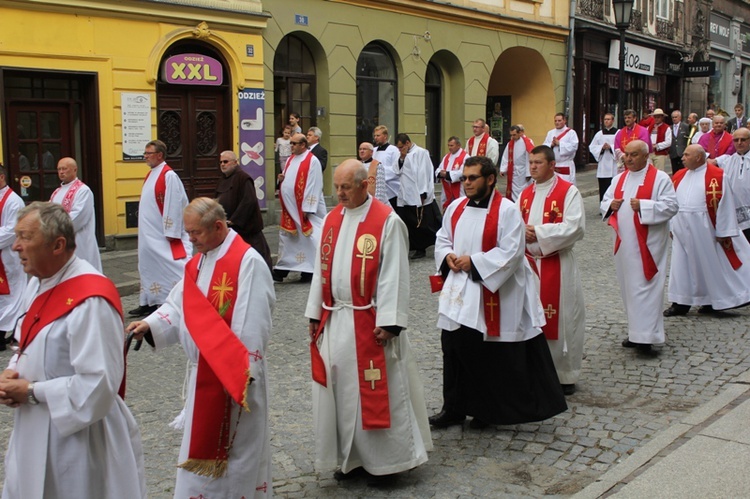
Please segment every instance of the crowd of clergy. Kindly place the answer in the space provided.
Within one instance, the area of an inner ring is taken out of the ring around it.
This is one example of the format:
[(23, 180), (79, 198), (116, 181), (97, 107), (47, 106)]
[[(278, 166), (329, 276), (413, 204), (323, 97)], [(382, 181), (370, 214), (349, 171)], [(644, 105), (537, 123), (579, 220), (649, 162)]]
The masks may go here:
[[(565, 395), (575, 394), (583, 356), (586, 306), (573, 247), (585, 234), (583, 198), (575, 185), (575, 162), (580, 139), (560, 112), (542, 145), (536, 146), (520, 124), (510, 126), (510, 142), (502, 149), (481, 118), (474, 121), (468, 141), (451, 135), (442, 161), (434, 168), (428, 152), (402, 133), (391, 142), (386, 126), (375, 127), (372, 141), (359, 144), (359, 157), (337, 165), (332, 180), (338, 204), (328, 211), (323, 196), (323, 173), (328, 159), (316, 127), (289, 136), (290, 151), (276, 180), (281, 213), (278, 259), (272, 263), (253, 180), (240, 167), (234, 151), (221, 152), (215, 198), (188, 199), (180, 178), (166, 163), (167, 146), (157, 139), (146, 144), (144, 158), (150, 170), (144, 181), (139, 208), (138, 263), (141, 280), (139, 303), (127, 328), (117, 290), (103, 274), (96, 241), (92, 191), (78, 178), (76, 161), (63, 157), (57, 167), (61, 184), (48, 203), (25, 204), (7, 185), (6, 171), (0, 166), (0, 326), (11, 333), (15, 351), (0, 378), (0, 403), (14, 409), (14, 427), (6, 456), (3, 498), (146, 497), (143, 451), (136, 422), (125, 403), (125, 355), (133, 342), (158, 349), (179, 343), (189, 361), (184, 409), (169, 426), (182, 431), (174, 497), (272, 497), (267, 354), (275, 297), (274, 286), (296, 271), (310, 287), (306, 309), (311, 362), (316, 471), (333, 470), (335, 480), (365, 479), (370, 486), (391, 485), (401, 473), (425, 463), (433, 446), (431, 432), (469, 421), (471, 430), (543, 420), (567, 410)], [(659, 355), (666, 338), (663, 318), (690, 313), (715, 314), (750, 303), (750, 194), (749, 129), (740, 104), (732, 121), (716, 114), (703, 118), (673, 110), (671, 127), (660, 108), (639, 122), (634, 110), (626, 110), (620, 131), (609, 113), (588, 148), (598, 162), (601, 217), (612, 227), (614, 261), (629, 329), (621, 345), (648, 356)], [(443, 357), (443, 404), (439, 413), (427, 415), (423, 387), (408, 335), (410, 260), (425, 258), (434, 245), (435, 273), (424, 277), (438, 295), (437, 320)], [(665, 286), (672, 306), (661, 311)], [(667, 286), (667, 246), (673, 249)], [(504, 193), (497, 187), (500, 176), (506, 178)]]

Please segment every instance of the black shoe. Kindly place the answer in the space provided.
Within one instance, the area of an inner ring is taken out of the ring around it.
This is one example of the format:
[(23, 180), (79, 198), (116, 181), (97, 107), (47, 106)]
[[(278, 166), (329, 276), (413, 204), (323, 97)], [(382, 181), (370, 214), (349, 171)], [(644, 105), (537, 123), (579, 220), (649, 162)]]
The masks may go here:
[(304, 272), (302, 274), (301, 272), (301, 277), (299, 282), (306, 283), (311, 282), (313, 277), (312, 273), (308, 273)]
[(469, 426), (471, 429), (475, 429), (480, 430), (488, 427), (490, 424), (485, 421), (475, 417), (470, 421)]
[(146, 305), (142, 305), (128, 312), (130, 316), (134, 316), (143, 317), (151, 314), (158, 309), (159, 305), (154, 305), (150, 306)]
[(393, 485), (397, 480), (397, 474), (379, 475), (372, 475), (370, 474), (367, 480), (367, 486), (376, 488), (385, 487), (389, 487)]
[(664, 310), (663, 315), (666, 317), (679, 316), (686, 315), (690, 309), (690, 305), (684, 305), (673, 303), (668, 309)]
[(415, 250), (415, 251), (411, 257), (409, 258), (413, 260), (424, 258), (426, 257), (426, 251), (424, 250)]
[(630, 339), (626, 339), (621, 342), (622, 346), (626, 348), (635, 348), (639, 346), (639, 344), (634, 343), (629, 340)]
[(0, 351), (6, 351), (7, 347), (6, 346), (8, 341), (5, 336), (6, 332), (4, 331), (0, 331)]
[(652, 357), (656, 357), (658, 354), (657, 350), (653, 350), (653, 349), (651, 344), (638, 344), (637, 347), (637, 352), (646, 356)]
[(288, 272), (274, 269), (272, 272), (272, 275), (273, 281), (281, 283), (288, 274)]
[(333, 476), (336, 481), (344, 481), (352, 479), (360, 476), (367, 475), (367, 473), (363, 467), (358, 467), (353, 469), (346, 473), (339, 469), (334, 472)]
[(441, 412), (428, 418), (429, 424), (436, 428), (446, 428), (450, 426), (462, 424), (465, 419), (465, 415), (461, 415), (447, 412), (443, 409)]
[(711, 306), (713, 305), (704, 305), (699, 307), (698, 312), (700, 314), (713, 314), (717, 311)]
[(575, 384), (561, 384), (561, 385), (564, 395), (568, 396), (574, 394), (576, 390), (576, 388)]

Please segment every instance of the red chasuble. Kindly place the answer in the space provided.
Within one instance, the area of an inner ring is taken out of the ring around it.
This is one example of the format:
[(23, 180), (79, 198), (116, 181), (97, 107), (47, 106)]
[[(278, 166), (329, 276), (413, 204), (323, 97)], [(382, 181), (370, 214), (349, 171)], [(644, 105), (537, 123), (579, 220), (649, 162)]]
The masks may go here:
[[(557, 340), (559, 336), (559, 322), (561, 275), (561, 266), (559, 254), (555, 253), (549, 255), (545, 255), (541, 258), (540, 281), (540, 296), (546, 317), (546, 324), (542, 329), (547, 339), (552, 340)], [(567, 193), (572, 184), (557, 176), (554, 185), (545, 199), (542, 223), (562, 223), (564, 219), (564, 201)], [(524, 190), (520, 198), (523, 221), (528, 224), (530, 210), (534, 200), (536, 184), (533, 184)]]
[[(501, 207), (502, 196), (497, 192), (493, 190), (492, 197), (486, 216), (482, 239), (482, 252), (488, 252), (497, 246), (497, 239), (500, 205)], [(487, 327), (487, 336), (500, 337), (500, 309), (499, 290), (494, 293), (490, 291), (482, 283), (482, 291), (485, 322)], [(454, 239), (457, 224), (470, 198), (465, 198), (458, 205), (451, 218), (452, 234)]]
[[(358, 225), (352, 257), (351, 285), (358, 372), (363, 429), (368, 430), (391, 428), (385, 353), (383, 345), (377, 344), (373, 332), (376, 326), (376, 311), (372, 304), (373, 295), (377, 287), (382, 235), (386, 220), (392, 209), (372, 197), (368, 213)], [(339, 205), (326, 216), (320, 253), (321, 263), (321, 279), (323, 295), (323, 308), (319, 326), (310, 344), (313, 375), (313, 380), (327, 387), (325, 364), (316, 345), (334, 305), (332, 293), (332, 265), (337, 242), (344, 216), (344, 207)]]
[[(446, 179), (442, 179), (443, 191), (445, 194), (446, 200), (443, 206), (443, 211), (452, 202), (460, 197), (460, 182), (451, 182)], [(446, 155), (443, 161), (443, 170), (448, 171), (453, 171), (459, 169), (467, 155), (467, 151), (463, 150), (455, 159), (452, 165), (449, 166), (450, 153)]]
[[(167, 165), (164, 166), (155, 184), (155, 198), (160, 214), (163, 216), (166, 191), (166, 173), (173, 170)], [(173, 260), (179, 260), (187, 257), (187, 255), (183, 244), (180, 239), (167, 238), (171, 249)], [(146, 181), (151, 173), (151, 171), (149, 171), (144, 182)]]
[[(722, 169), (708, 163), (705, 175), (705, 189), (706, 203), (709, 216), (715, 230), (716, 224), (716, 219), (719, 203), (723, 195), (723, 185), (724, 173)], [(735, 251), (731, 238), (729, 238), (721, 245), (733, 269), (737, 270), (743, 265)], [(686, 173), (687, 169), (680, 169), (672, 178), (673, 183), (676, 190)]]
[(235, 302), (238, 295), (239, 272), (243, 257), (251, 247), (236, 235), (226, 254), (216, 262), (207, 296), (203, 294), (197, 285), (199, 263), (203, 255), (196, 255), (185, 266), (183, 309), (185, 324), (191, 337), (200, 351), (196, 379), (196, 387), (190, 446), (187, 460), (177, 466), (203, 476), (220, 477), (226, 474), (228, 457), (233, 441), (233, 431), (230, 427), (231, 417), (230, 409), (232, 400), (249, 411), (246, 395), (247, 389), (252, 381), (248, 349), (230, 328)]
[[(1, 258), (2, 252), (0, 250), (0, 295), (6, 295), (10, 294), (9, 282), (8, 281), (7, 276), (4, 265)], [(12, 190), (9, 186), (6, 192), (0, 201), (0, 217), (2, 216), (2, 212), (6, 203), (6, 202), (12, 191)]]
[[(487, 142), (488, 144), (489, 136), (487, 133), (484, 133), (481, 138), (478, 147), (476, 156), (486, 156)], [(469, 140), (467, 144), (467, 148), (469, 153), (473, 150), (474, 143), (477, 136), (472, 136)]]
[[(66, 193), (63, 199), (61, 204), (64, 210), (69, 214), (72, 207), (73, 201), (76, 193), (80, 188), (83, 184), (83, 182), (76, 178), (71, 186)], [(53, 193), (49, 200), (52, 200), (60, 189), (59, 186)]]
[[(505, 197), (510, 200), (513, 200), (512, 196), (513, 192), (514, 162), (514, 148), (517, 141), (511, 140), (508, 145), (509, 148), (508, 155), (507, 184)], [(520, 140), (523, 140), (528, 155), (534, 147), (532, 141), (525, 136), (522, 136)]]
[[(306, 157), (302, 161), (299, 167), (295, 181), (294, 192), (297, 209), (301, 224), (302, 232), (304, 236), (309, 236), (313, 230), (313, 226), (302, 209), (302, 205), (312, 159), (314, 156), (309, 150)], [(281, 229), (293, 235), (297, 235), (297, 231), (296, 224), (284, 205), (283, 197), (279, 195), (279, 200), (282, 209), (280, 225)], [(285, 174), (291, 163), (294, 156), (290, 156), (286, 163), (283, 174)]]
[[(636, 211), (634, 214), (634, 223), (645, 277), (648, 282), (655, 276), (658, 271), (657, 266), (651, 254), (647, 244), (649, 227), (641, 224), (639, 215)], [(636, 199), (651, 199), (657, 174), (655, 166), (648, 164), (644, 182), (638, 189), (636, 195)], [(614, 255), (618, 252), (621, 242), (617, 221), (618, 212), (613, 212), (608, 221), (608, 225), (612, 226), (616, 234), (616, 238), (614, 250)], [(622, 199), (624, 195), (623, 190), (624, 183), (626, 178), (631, 172), (628, 171), (621, 175), (614, 194), (614, 199)]]

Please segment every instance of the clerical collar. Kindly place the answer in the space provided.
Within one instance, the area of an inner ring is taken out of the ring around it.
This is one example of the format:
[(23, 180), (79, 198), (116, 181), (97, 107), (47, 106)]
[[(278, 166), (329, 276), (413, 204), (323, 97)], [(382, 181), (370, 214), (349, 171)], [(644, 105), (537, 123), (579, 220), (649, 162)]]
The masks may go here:
[(614, 135), (619, 130), (615, 127), (612, 127), (608, 128), (603, 128), (602, 130), (602, 134), (605, 135)]
[(488, 194), (485, 198), (478, 201), (472, 200), (470, 200), (470, 206), (472, 207), (485, 209), (489, 207), (490, 200), (492, 196), (492, 191), (490, 191), (489, 196)]
[(366, 164), (372, 162), (373, 158), (372, 157), (366, 160), (362, 161), (363, 164)]
[(74, 178), (74, 179), (69, 182), (65, 183), (61, 183), (61, 186), (66, 186), (70, 185), (76, 181), (77, 179), (77, 177)]
[(376, 149), (378, 150), (376, 151), (386, 151), (390, 144), (388, 143), (386, 143), (382, 145), (378, 145)]

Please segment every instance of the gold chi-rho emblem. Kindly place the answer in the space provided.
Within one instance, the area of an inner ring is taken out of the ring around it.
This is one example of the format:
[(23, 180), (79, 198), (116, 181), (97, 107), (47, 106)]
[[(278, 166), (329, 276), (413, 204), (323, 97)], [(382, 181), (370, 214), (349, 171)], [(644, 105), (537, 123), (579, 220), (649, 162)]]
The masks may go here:
[(359, 252), (354, 256), (361, 259), (360, 280), (360, 296), (365, 296), (365, 279), (366, 261), (374, 259), (373, 253), (374, 253), (377, 247), (377, 239), (371, 234), (363, 234), (358, 239), (356, 245)]

